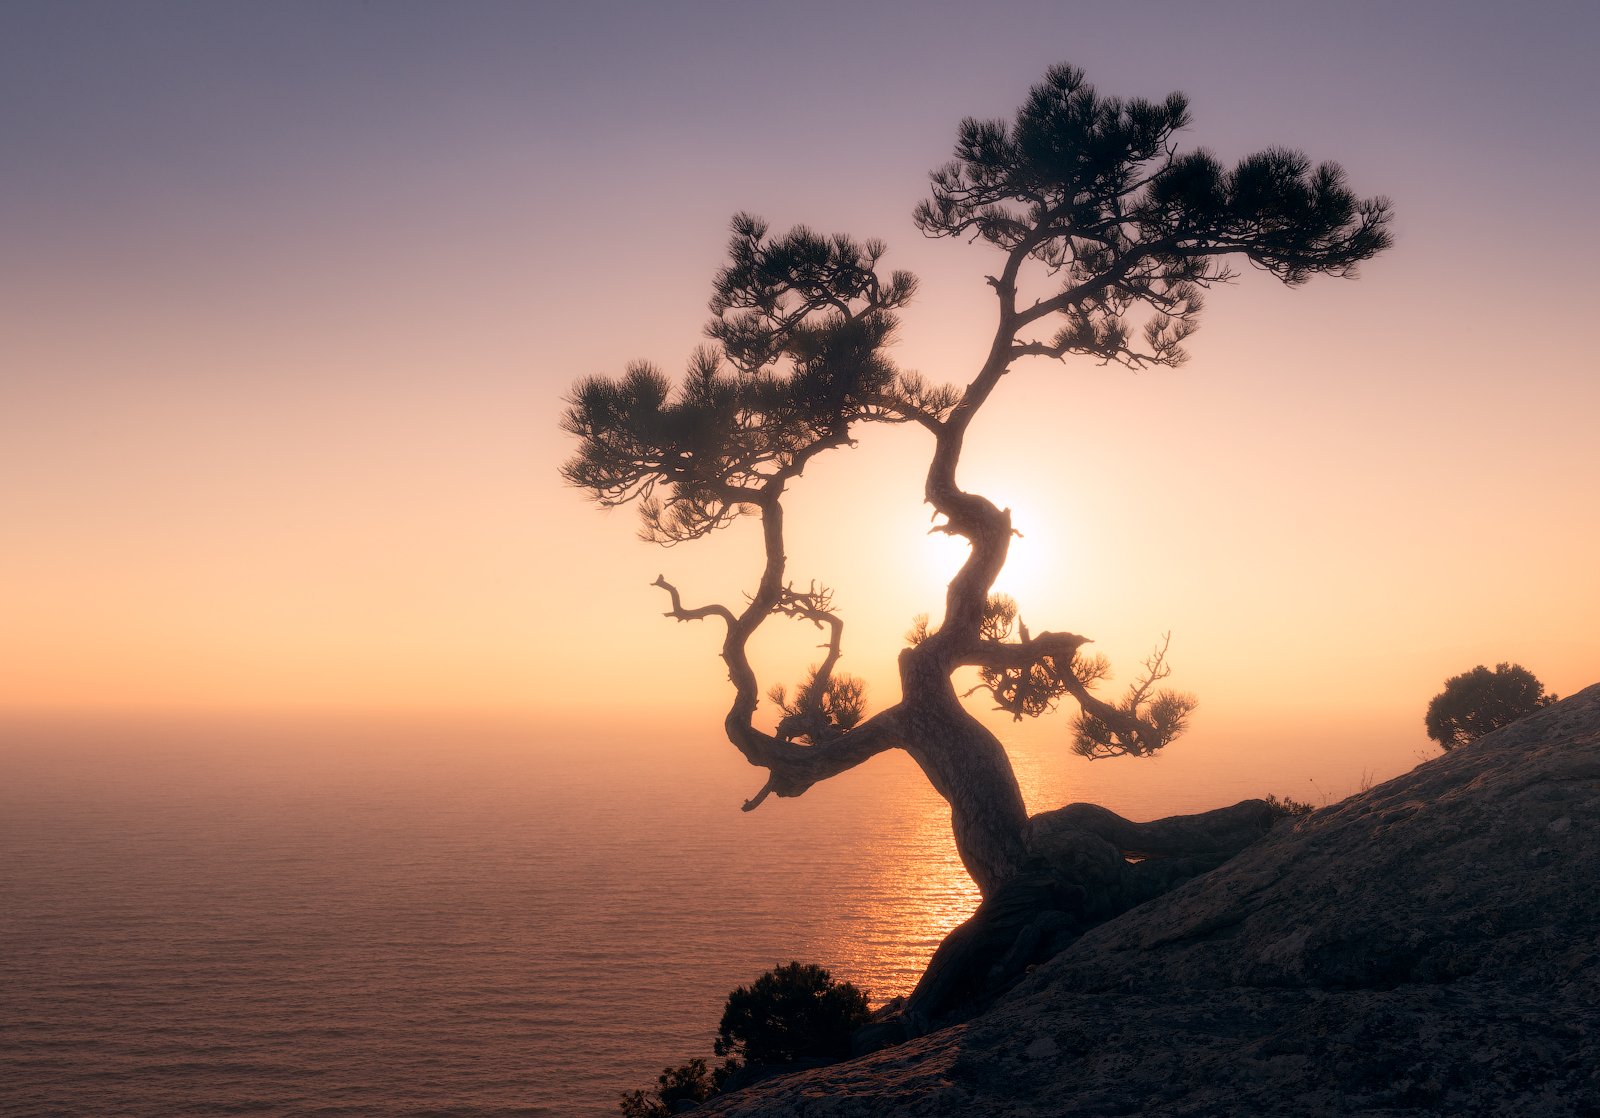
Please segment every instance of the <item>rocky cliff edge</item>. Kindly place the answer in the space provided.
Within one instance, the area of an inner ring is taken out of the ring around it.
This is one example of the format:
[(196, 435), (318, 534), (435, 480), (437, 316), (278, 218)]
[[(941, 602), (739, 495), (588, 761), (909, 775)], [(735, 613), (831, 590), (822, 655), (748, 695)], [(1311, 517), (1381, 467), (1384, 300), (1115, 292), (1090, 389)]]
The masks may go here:
[(1092, 930), (1034, 972), (988, 1012), (967, 1023), (847, 1063), (774, 1079), (708, 1104), (700, 1114), (819, 1118), (896, 1115), (1030, 1116), (1419, 1115), (1600, 1116), (1600, 684), (1470, 745), (1274, 832), (1221, 867)]

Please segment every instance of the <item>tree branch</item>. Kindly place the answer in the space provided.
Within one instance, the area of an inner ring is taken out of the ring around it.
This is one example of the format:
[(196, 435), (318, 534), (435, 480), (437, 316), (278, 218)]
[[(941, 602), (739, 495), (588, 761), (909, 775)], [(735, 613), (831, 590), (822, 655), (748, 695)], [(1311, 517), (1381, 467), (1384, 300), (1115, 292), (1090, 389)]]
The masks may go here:
[(828, 651), (823, 663), (817, 670), (818, 680), (825, 680), (842, 654), (841, 640), (844, 622), (832, 609), (832, 592), (826, 587), (819, 587), (814, 581), (806, 592), (795, 591), (791, 585), (784, 588), (775, 610), (787, 616), (808, 620), (819, 628), (827, 628), (830, 632), (829, 640), (824, 646)]
[(780, 739), (743, 726), (736, 736), (730, 729), (730, 738), (752, 764), (769, 769), (769, 778), (760, 790), (742, 806), (745, 811), (753, 810), (773, 794), (781, 798), (799, 797), (815, 784), (849, 770), (883, 752), (904, 746), (899, 720), (899, 705), (880, 712), (853, 729), (820, 743), (805, 745)]
[(1064, 665), (1069, 664), (1081, 646), (1091, 642), (1089, 638), (1070, 633), (1043, 632), (1034, 637), (1028, 637), (1024, 628), (1024, 638), (1021, 642), (976, 641), (957, 653), (956, 663), (960, 666), (972, 666), (1000, 670), (1026, 670), (1048, 656)]
[(672, 608), (663, 615), (681, 621), (703, 620), (709, 617), (719, 617), (731, 628), (735, 622), (734, 614), (726, 607), (719, 604), (713, 604), (693, 609), (685, 609), (682, 605), (678, 589), (664, 579), (664, 575), (660, 575), (651, 585), (666, 590), (670, 596)]
[(1090, 694), (1083, 680), (1077, 678), (1063, 679), (1064, 689), (1078, 700), (1084, 711), (1075, 724), (1074, 751), (1090, 759), (1130, 754), (1142, 756), (1152, 755), (1185, 731), (1188, 718), (1197, 705), (1192, 695), (1166, 690), (1151, 694), (1154, 685), (1172, 674), (1164, 659), (1170, 643), (1170, 633), (1165, 635), (1163, 642), (1143, 664), (1144, 670), (1118, 705), (1108, 704)]

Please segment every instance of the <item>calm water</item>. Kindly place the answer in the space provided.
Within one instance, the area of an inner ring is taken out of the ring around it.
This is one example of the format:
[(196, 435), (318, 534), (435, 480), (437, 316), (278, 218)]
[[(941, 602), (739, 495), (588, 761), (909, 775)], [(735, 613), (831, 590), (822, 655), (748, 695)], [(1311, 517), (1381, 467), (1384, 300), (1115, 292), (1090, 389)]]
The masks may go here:
[[(947, 810), (898, 754), (791, 801), (771, 802), (747, 816), (736, 807), (760, 782), (725, 746), (705, 741), (646, 751), (568, 740), (551, 744), (532, 731), (369, 730), (283, 726), (274, 729), (8, 730), (0, 746), (0, 1113), (7, 1115), (609, 1115), (621, 1090), (649, 1085), (661, 1065), (708, 1053), (726, 991), (789, 958), (821, 962), (881, 1000), (908, 990), (940, 937), (969, 913), (976, 899), (949, 842)], [(1060, 774), (1018, 759), (1029, 800), (1086, 798), (1042, 788)]]

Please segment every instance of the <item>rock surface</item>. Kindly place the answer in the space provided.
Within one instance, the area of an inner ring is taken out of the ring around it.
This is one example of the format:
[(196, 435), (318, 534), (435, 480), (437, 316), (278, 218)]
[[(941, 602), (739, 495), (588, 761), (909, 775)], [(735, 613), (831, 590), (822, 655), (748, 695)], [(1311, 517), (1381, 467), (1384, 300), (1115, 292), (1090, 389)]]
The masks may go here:
[(888, 1115), (1104, 1116), (1109, 1115), (1457, 1115), (1600, 1116), (1600, 684), (1557, 705), (1272, 834), (1219, 868), (1084, 934), (987, 1012), (970, 1022), (844, 1064), (779, 1078), (709, 1103), (699, 1114), (823, 1118)]
[(1219, 866), (1266, 835), (1283, 818), (1264, 800), (1252, 800), (1204, 813), (1137, 824), (1096, 805), (1078, 803), (1032, 817), (1026, 842), (1033, 859), (1025, 869), (985, 899), (970, 918), (949, 934), (934, 953), (924, 973), (895, 1020), (889, 1020), (851, 1039), (858, 1055), (971, 1018), (1015, 986), (1033, 966), (1053, 958), (1088, 930)]

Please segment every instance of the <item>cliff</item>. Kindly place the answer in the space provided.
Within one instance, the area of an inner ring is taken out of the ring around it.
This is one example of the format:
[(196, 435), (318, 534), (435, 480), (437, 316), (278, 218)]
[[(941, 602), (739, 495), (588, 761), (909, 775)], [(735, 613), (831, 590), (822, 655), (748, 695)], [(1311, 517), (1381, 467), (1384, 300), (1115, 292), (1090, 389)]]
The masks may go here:
[(1600, 684), (1378, 787), (1276, 830), (1220, 867), (1091, 930), (972, 1021), (842, 1064), (774, 1079), (710, 1103), (698, 1113), (723, 1116), (1013, 1115), (1017, 1116), (1306, 1114), (1600, 1115)]

